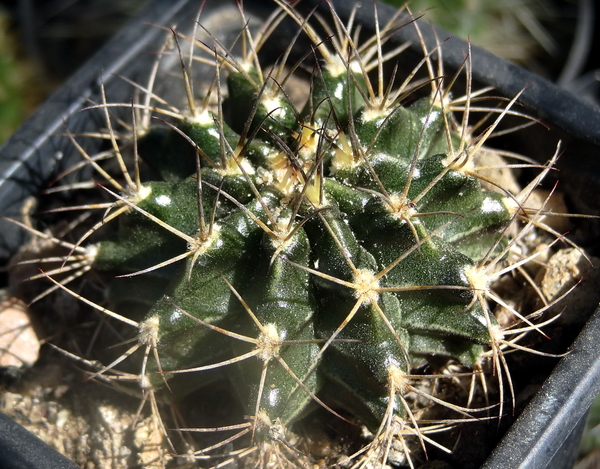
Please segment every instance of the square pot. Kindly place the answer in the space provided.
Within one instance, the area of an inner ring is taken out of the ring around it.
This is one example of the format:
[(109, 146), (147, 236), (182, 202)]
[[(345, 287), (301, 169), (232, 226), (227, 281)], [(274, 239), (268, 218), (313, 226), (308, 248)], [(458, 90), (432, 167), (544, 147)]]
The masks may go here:
[[(75, 134), (93, 130), (100, 123), (90, 121), (88, 114), (78, 112), (91, 103), (99, 103), (101, 81), (112, 101), (129, 102), (131, 89), (117, 74), (138, 82), (150, 72), (155, 58), (151, 52), (159, 50), (164, 39), (164, 31), (146, 24), (168, 25), (181, 24), (179, 30), (191, 27), (190, 19), (195, 17), (199, 4), (189, 0), (174, 2), (157, 0), (123, 30), (50, 98), (0, 149), (0, 215), (10, 218), (20, 218), (24, 201), (35, 196), (79, 157), (68, 138), (59, 136), (66, 127)], [(542, 78), (472, 46), (473, 79), (477, 86), (493, 86), (499, 95), (511, 98), (526, 87), (519, 100), (525, 112), (543, 122), (544, 126), (530, 127), (513, 135), (505, 144), (507, 149), (522, 148), (521, 152), (530, 155), (543, 162), (553, 153), (559, 139), (563, 142), (564, 153), (559, 161), (561, 188), (567, 195), (573, 212), (600, 215), (598, 196), (600, 192), (600, 111)], [(528, 407), (482, 466), (487, 469), (513, 468), (534, 469), (546, 467), (568, 468), (572, 463), (585, 416), (593, 399), (600, 391), (600, 359), (594, 349), (594, 341), (600, 334), (600, 315), (591, 310), (578, 312), (581, 321), (571, 327), (564, 337), (570, 343), (588, 317), (592, 318)], [(233, 3), (207, 1), (202, 14), (202, 22), (208, 29), (221, 27), (219, 34), (232, 39), (236, 33), (221, 19), (236, 9)], [(0, 258), (4, 264), (27, 239), (27, 234), (16, 225), (0, 220)], [(402, 56), (403, 63), (410, 69), (422, 58), (422, 50), (414, 28), (406, 27), (396, 31), (393, 43), (411, 42)], [(467, 43), (454, 38), (443, 45), (443, 60), (447, 72), (459, 69), (467, 53)], [(179, 66), (178, 57), (169, 57), (161, 63), (162, 89), (165, 93), (175, 87), (168, 71)], [(372, 6), (367, 2), (357, 9), (356, 20), (366, 32), (373, 29), (374, 20)], [(291, 39), (297, 29), (284, 24), (275, 34), (273, 54)], [(244, 3), (251, 15), (266, 19), (271, 6), (258, 0)], [(315, 0), (305, 0), (298, 6), (307, 13), (315, 9), (327, 16), (328, 4)], [(354, 2), (332, 0), (342, 22), (350, 17)], [(421, 29), (429, 51), (438, 44), (431, 27), (424, 24)], [(583, 245), (598, 238), (598, 224), (588, 221), (588, 235), (577, 240)], [(49, 450), (32, 442), (31, 467), (45, 467), (33, 461)], [(379, 18), (390, 18), (394, 11), (389, 5), (378, 4)], [(96, 152), (102, 143), (93, 141), (85, 149), (90, 153)], [(14, 440), (0, 437), (0, 443), (9, 446), (16, 444)], [(437, 38), (449, 37), (448, 33), (436, 29)], [(8, 458), (2, 467), (24, 467), (12, 464)], [(172, 100), (182, 100), (182, 96), (172, 96)]]

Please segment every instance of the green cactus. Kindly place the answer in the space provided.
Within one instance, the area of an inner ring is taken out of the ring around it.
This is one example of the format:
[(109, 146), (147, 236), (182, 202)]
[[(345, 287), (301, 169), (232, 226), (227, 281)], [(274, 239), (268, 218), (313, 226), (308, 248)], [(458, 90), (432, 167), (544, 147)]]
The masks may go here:
[[(323, 40), (298, 13), (281, 1), (279, 10), (293, 19), (313, 43), (318, 59), (305, 105), (295, 104), (280, 85), (288, 77), (284, 63), (261, 65), (255, 50), (268, 36), (269, 26), (253, 37), (246, 27), (242, 32), (250, 51), (237, 58), (217, 44), (204, 48), (215, 64), (216, 79), (201, 100), (188, 89), (189, 108), (170, 126), (137, 126), (135, 171), (129, 175), (111, 121), (108, 102), (95, 106), (105, 112), (114, 158), (124, 175), (121, 182), (81, 150), (115, 201), (101, 206), (110, 211), (70, 249), (90, 268), (113, 276), (108, 288), (109, 308), (95, 307), (139, 329), (137, 342), (125, 355), (98, 372), (104, 375), (139, 348), (147, 350), (138, 380), (146, 393), (169, 388), (175, 399), (219, 381), (228, 381), (249, 420), (240, 433), (252, 431), (252, 446), (277, 443), (276, 428), (286, 431), (315, 408), (325, 409), (333, 417), (363, 424), (374, 436), (361, 458), (387, 459), (382, 441), (398, 440), (406, 453), (403, 436), (420, 433), (415, 414), (423, 407), (410, 393), (440, 404), (441, 400), (416, 385), (431, 380), (413, 375), (415, 369), (439, 369), (440, 362), (480, 370), (489, 360), (500, 375), (508, 373), (502, 356), (512, 330), (499, 326), (487, 303), (496, 266), (505, 264), (519, 235), (509, 236), (507, 228), (518, 216), (526, 219), (521, 233), (534, 228), (521, 204), (527, 195), (483, 189), (476, 161), (481, 145), (515, 100), (510, 102), (486, 132), (475, 140), (468, 135), (469, 97), (465, 99), (463, 122), (457, 122), (443, 79), (431, 76), (431, 95), (413, 99), (406, 87), (373, 79), (367, 71), (383, 72), (382, 47), (397, 24), (397, 17), (379, 30), (377, 40), (355, 45), (351, 29), (331, 13), (337, 35), (330, 41)], [(115, 227), (101, 241), (87, 243), (104, 224)], [(408, 431), (394, 430), (393, 421), (412, 428)], [(448, 405), (459, 413), (470, 411), (453, 402)], [(527, 319), (518, 332), (534, 327)], [(220, 87), (221, 75), (226, 75), (226, 86)]]

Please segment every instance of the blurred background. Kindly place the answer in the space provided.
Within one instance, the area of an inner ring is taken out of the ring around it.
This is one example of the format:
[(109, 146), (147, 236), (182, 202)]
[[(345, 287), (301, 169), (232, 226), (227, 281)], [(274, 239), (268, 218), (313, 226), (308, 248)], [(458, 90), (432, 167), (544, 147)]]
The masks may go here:
[(44, 99), (72, 74), (127, 22), (131, 20), (150, 2), (145, 0), (0, 0), (0, 143), (10, 136), (19, 126), (24, 119), (31, 115)]

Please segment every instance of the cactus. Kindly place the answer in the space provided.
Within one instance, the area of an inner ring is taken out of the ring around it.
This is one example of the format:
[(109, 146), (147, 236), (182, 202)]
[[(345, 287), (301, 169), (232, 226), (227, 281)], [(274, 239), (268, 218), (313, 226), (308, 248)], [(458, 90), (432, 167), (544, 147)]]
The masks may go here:
[[(84, 207), (104, 209), (102, 218), (73, 243), (54, 239), (69, 251), (61, 268), (44, 273), (55, 285), (49, 290), (65, 289), (102, 312), (136, 329), (136, 339), (128, 351), (94, 375), (119, 377), (118, 366), (141, 354), (141, 369), (134, 377), (145, 395), (165, 394), (176, 400), (220, 382), (229, 382), (233, 398), (242, 409), (237, 425), (211, 429), (235, 432), (233, 436), (193, 454), (199, 459), (212, 451), (223, 457), (226, 443), (249, 444), (248, 454), (258, 448), (266, 466), (274, 446), (290, 450), (289, 433), (308, 413), (319, 409), (331, 418), (364, 426), (370, 438), (353, 457), (358, 465), (385, 464), (398, 451), (412, 467), (408, 438), (416, 435), (422, 444), (433, 441), (427, 434), (452, 425), (419, 423), (418, 418), (433, 403), (463, 415), (476, 412), (469, 403), (447, 402), (436, 396), (434, 382), (443, 370), (471, 370), (472, 386), (484, 376), (479, 371), (495, 369), (500, 389), (499, 416), (504, 406), (503, 376), (511, 380), (504, 356), (507, 349), (524, 348), (513, 341), (537, 326), (493, 292), (493, 282), (540, 254), (528, 254), (522, 240), (532, 229), (545, 228), (538, 218), (543, 211), (525, 209), (524, 202), (552, 165), (552, 161), (521, 193), (514, 193), (483, 176), (479, 160), (485, 142), (505, 114), (520, 114), (511, 109), (517, 97), (498, 109), (489, 127), (477, 137), (469, 126), (470, 113), (491, 111), (475, 104), (469, 88), (464, 98), (452, 98), (444, 79), (434, 73), (432, 51), (423, 49), (431, 80), (418, 86), (400, 81), (396, 71), (385, 81), (383, 66), (400, 51), (383, 52), (387, 41), (401, 20), (395, 16), (367, 41), (357, 42), (352, 24), (343, 24), (332, 9), (329, 40), (286, 2), (278, 2), (278, 9), (258, 33), (242, 27), (243, 50), (238, 56), (213, 38), (211, 47), (197, 41), (198, 60), (214, 65), (215, 78), (200, 98), (193, 92), (187, 66), (181, 60), (189, 107), (181, 112), (163, 104), (150, 88), (138, 87), (149, 96), (145, 104), (100, 103), (92, 107), (105, 116), (107, 129), (100, 134), (112, 143), (108, 163), (87, 154), (74, 135), (69, 136), (88, 164), (95, 168), (98, 188), (113, 200)], [(298, 105), (285, 90), (290, 75), (287, 53), (274, 64), (264, 62), (257, 53), (284, 15), (292, 19), (312, 43), (316, 57), (306, 101)], [(67, 283), (91, 270), (108, 275), (106, 307), (80, 296)], [(130, 106), (133, 118), (129, 135), (114, 129), (112, 110)], [(151, 108), (174, 119), (165, 125), (139, 121), (138, 109), (148, 114)], [(516, 320), (507, 326), (497, 321), (489, 301), (506, 307)], [(415, 88), (431, 87), (430, 94), (416, 93)], [(178, 49), (185, 35), (174, 35)]]

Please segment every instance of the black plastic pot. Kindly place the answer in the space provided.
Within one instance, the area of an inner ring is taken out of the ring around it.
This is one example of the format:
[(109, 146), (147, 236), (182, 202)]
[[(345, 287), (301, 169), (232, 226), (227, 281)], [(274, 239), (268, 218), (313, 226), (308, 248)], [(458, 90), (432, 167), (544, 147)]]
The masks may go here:
[(0, 465), (5, 469), (76, 469), (79, 467), (66, 457), (62, 455), (38, 438), (24, 428), (2, 413), (0, 413)]
[[(77, 113), (90, 102), (98, 102), (101, 75), (111, 100), (129, 101), (131, 91), (115, 73), (137, 80), (147, 74), (154, 60), (152, 52), (159, 49), (165, 32), (146, 23), (190, 27), (200, 2), (156, 0), (95, 56), (37, 111), (0, 149), (0, 215), (19, 219), (25, 199), (35, 196), (78, 157), (68, 139), (56, 135), (64, 131), (64, 122), (72, 133), (93, 129), (98, 123), (90, 122), (88, 113)], [(527, 128), (506, 142), (507, 148), (521, 147), (521, 152), (545, 160), (552, 155), (559, 140), (563, 141), (564, 153), (559, 163), (561, 188), (567, 195), (573, 212), (600, 215), (600, 110), (535, 75), (477, 48), (472, 47), (473, 78), (478, 86), (494, 86), (499, 94), (510, 98), (527, 86), (519, 101), (527, 113), (540, 119), (544, 124)], [(600, 391), (600, 359), (594, 348), (596, 338), (600, 336), (600, 311), (594, 315), (573, 346), (570, 354), (563, 358), (543, 387), (482, 467), (489, 469), (509, 469), (568, 468), (572, 466), (584, 419), (592, 400)], [(9, 437), (15, 425), (3, 423), (0, 427), (0, 467), (62, 467), (49, 464), (52, 452), (48, 447), (32, 442), (27, 445), (37, 455), (24, 465), (9, 459), (18, 449), (20, 438)], [(4, 264), (28, 236), (15, 225), (0, 220), (0, 259)], [(403, 64), (410, 68), (422, 58), (422, 50), (413, 27), (398, 29), (394, 42), (411, 41), (410, 49), (402, 55)], [(461, 65), (467, 53), (467, 44), (458, 38), (444, 43), (443, 54), (446, 71), (450, 73)], [(211, 30), (210, 23), (235, 7), (233, 2), (216, 2), (208, 0), (201, 21)], [(357, 9), (357, 20), (366, 32), (374, 25), (371, 1)], [(283, 23), (274, 41), (273, 55), (294, 33), (297, 27)], [(269, 12), (271, 2), (245, 1), (245, 7), (253, 14), (264, 18)], [(332, 0), (342, 21), (350, 15), (353, 2)], [(305, 0), (300, 5), (308, 12), (315, 8), (327, 15), (327, 3), (316, 0)], [(424, 23), (421, 28), (430, 50), (438, 43), (430, 26)], [(589, 223), (587, 236), (579, 236), (578, 241), (584, 245), (598, 236), (597, 224)], [(383, 4), (378, 6), (380, 19), (390, 17), (393, 9)], [(168, 63), (163, 71), (165, 79), (164, 90), (169, 90)], [(446, 38), (450, 34), (437, 30), (437, 38)], [(581, 312), (580, 317), (592, 317), (592, 310)], [(227, 24), (223, 21), (221, 34), (227, 34)], [(578, 331), (574, 329), (567, 334), (574, 338)]]

